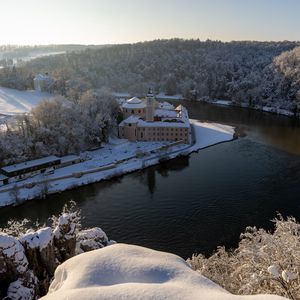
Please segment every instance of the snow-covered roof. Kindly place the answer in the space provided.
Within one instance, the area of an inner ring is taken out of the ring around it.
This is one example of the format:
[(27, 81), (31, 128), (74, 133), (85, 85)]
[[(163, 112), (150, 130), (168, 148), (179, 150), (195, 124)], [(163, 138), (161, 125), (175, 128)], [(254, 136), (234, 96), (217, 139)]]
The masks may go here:
[(127, 108), (131, 109), (136, 108), (145, 108), (146, 106), (146, 104), (140, 99), (136, 97), (134, 97), (130, 99), (125, 102), (122, 106), (123, 108)]
[(176, 118), (178, 114), (173, 108), (173, 110), (161, 109), (156, 109), (154, 113), (155, 116), (162, 117), (169, 117)]
[(170, 110), (174, 109), (174, 105), (171, 104), (167, 102), (161, 102), (163, 103), (159, 103), (159, 108), (161, 109)]
[(181, 116), (178, 116), (178, 113), (174, 110), (168, 110), (156, 109), (155, 112), (155, 116), (159, 116), (163, 119), (160, 121), (156, 121), (150, 122), (143, 120), (140, 116), (132, 115), (130, 116), (126, 119), (121, 122), (120, 125), (121, 126), (132, 123), (137, 124), (137, 126), (144, 127), (164, 127), (185, 128), (189, 128), (190, 126), (187, 109), (181, 105)]
[(45, 74), (37, 74), (34, 78), (34, 80), (47, 80), (51, 78), (47, 75)]
[(8, 177), (2, 174), (0, 174), (0, 181), (2, 181), (8, 178)]
[(138, 123), (138, 126), (143, 127), (166, 127), (171, 128), (169, 127), (176, 128), (189, 128), (190, 126), (190, 124), (183, 121), (179, 121), (179, 120), (175, 122), (169, 121), (171, 122), (164, 121), (148, 122), (140, 119)]
[(137, 116), (134, 115), (130, 116), (126, 119), (123, 121), (127, 124), (134, 123), (138, 123), (140, 119), (140, 117), (138, 116)]
[(79, 156), (75, 155), (68, 155), (61, 157), (61, 163), (65, 163), (74, 161), (80, 158)]
[(177, 111), (182, 111), (183, 110), (183, 106), (181, 104), (179, 105), (174, 109)]
[(24, 162), (12, 165), (7, 166), (2, 168), (3, 171), (9, 173), (22, 170), (25, 169), (38, 166), (47, 163), (54, 162), (59, 160), (60, 162), (60, 158), (56, 156), (48, 156), (46, 157), (34, 160)]
[(134, 97), (130, 99), (127, 101), (127, 103), (132, 104), (137, 104), (142, 102), (142, 100), (136, 97)]

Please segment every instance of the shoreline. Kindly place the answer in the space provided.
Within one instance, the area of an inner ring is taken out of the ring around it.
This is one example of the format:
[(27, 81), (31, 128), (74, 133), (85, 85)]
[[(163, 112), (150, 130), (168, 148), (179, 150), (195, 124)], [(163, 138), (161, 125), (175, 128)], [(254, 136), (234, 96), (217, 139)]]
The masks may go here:
[(274, 107), (269, 107), (265, 106), (261, 107), (260, 106), (252, 107), (246, 104), (247, 103), (242, 103), (239, 105), (235, 104), (230, 100), (220, 100), (222, 99), (207, 100), (195, 99), (197, 100), (186, 99), (181, 95), (180, 94), (172, 95), (168, 96), (162, 93), (155, 96), (161, 101), (184, 101), (195, 102), (204, 103), (222, 106), (233, 107), (243, 108), (268, 113), (275, 115), (285, 116), (291, 118), (300, 119), (300, 114), (299, 112), (297, 116), (292, 112), (288, 110)]
[[(233, 104), (232, 101), (228, 100), (220, 100), (208, 101), (196, 100), (196, 102), (201, 102), (214, 105), (228, 107), (234, 107), (258, 111), (264, 113), (268, 113), (274, 115), (282, 116), (295, 119), (300, 120), (300, 113), (298, 116), (291, 112), (287, 110), (283, 109), (277, 109), (273, 107), (251, 107), (245, 104), (239, 105)], [(191, 101), (193, 100), (189, 100), (187, 101)]]
[[(187, 156), (200, 150), (222, 143), (231, 141), (236, 139), (234, 127), (217, 123), (212, 123), (202, 122), (195, 120), (190, 120), (193, 133), (194, 143), (190, 145), (183, 144), (177, 145), (165, 145), (161, 143), (154, 144), (149, 141), (147, 146), (156, 145), (155, 150), (149, 150), (143, 157), (134, 156), (124, 160), (108, 169), (97, 171), (92, 171), (96, 169), (87, 169), (83, 170), (83, 175), (77, 178), (70, 176), (75, 172), (61, 179), (49, 178), (55, 185), (49, 185), (48, 193), (42, 197), (39, 190), (38, 180), (27, 179), (30, 182), (23, 181), (24, 187), (20, 187), (20, 195), (18, 201), (14, 201), (8, 191), (0, 191), (0, 207), (16, 206), (20, 205), (29, 200), (45, 198), (50, 195), (77, 188), (94, 183), (119, 177), (129, 174), (136, 171), (144, 169), (181, 156)], [(103, 158), (99, 155), (95, 161), (88, 161), (77, 165), (78, 172), (80, 172), (80, 168), (87, 168), (89, 163), (95, 163)], [(34, 182), (34, 187), (29, 189), (24, 186)], [(158, 150), (167, 146), (168, 150)], [(140, 144), (134, 143), (137, 148)], [(76, 165), (73, 165), (73, 169), (76, 169)], [(127, 148), (126, 143), (124, 146), (120, 145)], [(44, 184), (41, 180), (39, 183)], [(70, 169), (69, 172), (74, 171)]]

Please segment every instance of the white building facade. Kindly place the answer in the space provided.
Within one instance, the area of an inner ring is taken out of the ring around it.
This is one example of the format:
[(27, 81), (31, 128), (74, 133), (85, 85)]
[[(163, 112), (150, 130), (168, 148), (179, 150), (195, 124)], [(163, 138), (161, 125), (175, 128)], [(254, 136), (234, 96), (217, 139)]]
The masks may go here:
[(119, 138), (125, 138), (131, 141), (178, 141), (186, 144), (190, 143), (190, 126), (187, 109), (181, 105), (176, 108), (172, 105), (166, 102), (160, 103), (156, 101), (153, 94), (150, 91), (147, 95), (146, 100), (141, 100), (136, 97), (128, 100), (121, 106), (124, 114), (124, 120), (119, 125)]

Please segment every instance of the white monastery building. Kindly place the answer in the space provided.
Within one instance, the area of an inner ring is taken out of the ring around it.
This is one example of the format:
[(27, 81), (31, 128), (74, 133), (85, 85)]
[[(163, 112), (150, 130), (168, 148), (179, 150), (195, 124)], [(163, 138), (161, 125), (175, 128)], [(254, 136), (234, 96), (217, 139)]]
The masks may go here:
[(157, 102), (151, 90), (149, 90), (146, 99), (142, 100), (136, 97), (131, 98), (122, 104), (124, 119), (119, 125), (119, 138), (125, 138), (131, 141), (178, 141), (187, 144), (189, 143), (190, 131), (190, 124), (187, 109), (181, 105), (175, 108), (172, 104), (165, 102), (161, 103)]

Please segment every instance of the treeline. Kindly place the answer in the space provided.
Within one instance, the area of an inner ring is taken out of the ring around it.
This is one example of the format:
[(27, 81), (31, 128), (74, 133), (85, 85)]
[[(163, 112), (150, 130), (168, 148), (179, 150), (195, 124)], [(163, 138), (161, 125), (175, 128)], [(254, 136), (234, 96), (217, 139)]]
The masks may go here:
[(3, 69), (0, 73), (0, 85), (12, 87), (12, 82), (20, 88), (20, 84), (15, 80), (16, 76), (24, 89), (31, 88), (29, 79), (36, 73), (47, 72), (56, 80), (49, 91), (58, 92), (64, 95), (76, 94), (90, 88), (107, 87), (114, 91), (125, 91), (139, 95), (145, 93), (149, 86), (153, 87), (156, 92), (165, 92), (169, 94), (182, 93), (186, 98), (199, 99), (203, 98), (232, 100), (238, 104), (242, 103), (251, 106), (274, 106), (292, 111), (299, 109), (300, 94), (299, 90), (300, 64), (299, 65), (300, 49), (297, 43), (293, 42), (231, 42), (187, 40), (173, 39), (123, 45), (117, 45), (101, 49), (87, 49), (83, 51), (35, 59), (15, 71), (14, 80), (11, 80), (13, 70)]
[(107, 141), (109, 134), (114, 130), (119, 109), (118, 104), (110, 94), (102, 90), (98, 91), (90, 90), (81, 95), (80, 99), (76, 103), (59, 97), (41, 102), (37, 107), (32, 110), (30, 115), (21, 115), (17, 116), (6, 124), (5, 130), (0, 131), (0, 157), (1, 165), (11, 164), (17, 162), (24, 161), (49, 155), (64, 155), (72, 153), (79, 153), (92, 147), (100, 146), (102, 142)]

